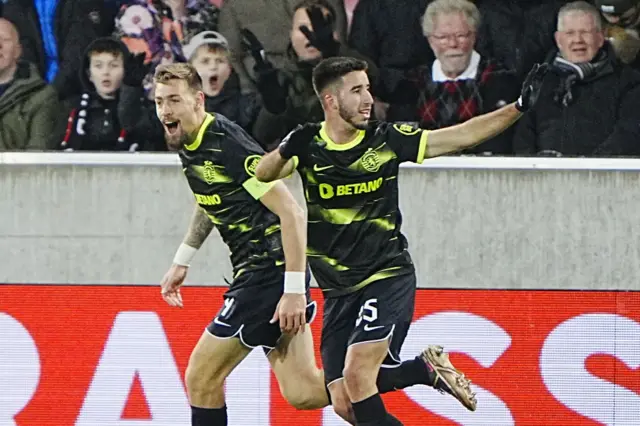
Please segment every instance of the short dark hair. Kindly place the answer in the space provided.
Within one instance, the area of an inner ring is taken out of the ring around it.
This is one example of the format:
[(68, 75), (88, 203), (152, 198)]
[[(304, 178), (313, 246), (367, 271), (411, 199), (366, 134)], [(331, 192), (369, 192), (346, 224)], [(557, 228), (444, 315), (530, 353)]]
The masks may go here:
[(165, 84), (172, 80), (180, 80), (185, 81), (190, 89), (196, 92), (203, 90), (202, 81), (194, 66), (188, 63), (174, 63), (161, 65), (156, 68), (154, 76), (154, 82), (156, 83)]
[(300, 9), (305, 9), (309, 8), (313, 6), (318, 6), (329, 11), (330, 16), (335, 22), (336, 16), (336, 12), (334, 8), (328, 1), (324, 0), (302, 0), (295, 5), (294, 10), (293, 8), (294, 13)]
[(318, 95), (329, 86), (334, 84), (340, 80), (344, 76), (355, 71), (368, 71), (368, 65), (366, 61), (350, 57), (332, 57), (321, 61), (314, 69), (312, 79), (314, 89)]
[(110, 37), (104, 37), (95, 40), (88, 48), (87, 55), (90, 58), (92, 54), (97, 54), (106, 53), (111, 54), (115, 57), (124, 57), (124, 53), (126, 48), (120, 41)]

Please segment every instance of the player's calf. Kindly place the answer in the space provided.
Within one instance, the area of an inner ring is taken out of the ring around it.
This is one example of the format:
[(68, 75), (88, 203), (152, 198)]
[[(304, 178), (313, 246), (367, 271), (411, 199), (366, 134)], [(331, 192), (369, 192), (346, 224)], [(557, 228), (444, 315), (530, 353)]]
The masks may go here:
[(328, 387), (331, 397), (331, 402), (333, 409), (336, 414), (347, 422), (353, 425), (356, 425), (355, 415), (348, 395), (344, 386), (344, 380), (340, 379), (332, 382)]

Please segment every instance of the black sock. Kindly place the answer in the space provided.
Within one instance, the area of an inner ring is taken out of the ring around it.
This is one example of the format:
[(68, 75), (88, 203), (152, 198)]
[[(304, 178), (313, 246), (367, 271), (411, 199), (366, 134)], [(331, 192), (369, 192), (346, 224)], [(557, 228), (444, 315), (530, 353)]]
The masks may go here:
[(403, 423), (399, 420), (393, 416), (391, 414), (387, 413), (387, 417), (384, 424), (386, 426), (403, 426)]
[(381, 394), (401, 389), (418, 384), (422, 384), (431, 386), (435, 377), (435, 373), (429, 370), (425, 363), (419, 355), (415, 359), (403, 362), (401, 365), (395, 368), (380, 368), (377, 380), (377, 385), (378, 389)]
[(358, 422), (356, 426), (403, 426), (403, 423), (393, 416), (391, 414), (387, 413), (386, 417), (375, 421), (362, 423)]
[(387, 417), (387, 412), (379, 393), (377, 393), (360, 402), (352, 403), (352, 405), (356, 421), (358, 425), (366, 425), (370, 424), (374, 425)]
[(191, 424), (193, 426), (227, 426), (227, 410), (226, 406), (216, 409), (195, 407), (191, 406), (192, 417)]

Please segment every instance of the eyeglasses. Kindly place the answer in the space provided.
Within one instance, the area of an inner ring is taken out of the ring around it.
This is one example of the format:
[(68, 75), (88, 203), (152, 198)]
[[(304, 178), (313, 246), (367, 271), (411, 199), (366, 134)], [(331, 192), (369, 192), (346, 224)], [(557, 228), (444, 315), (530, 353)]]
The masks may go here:
[(562, 33), (569, 37), (580, 36), (578, 37), (592, 36), (598, 32), (595, 28), (591, 30), (580, 30), (576, 31), (576, 30), (563, 31), (560, 33)]
[(450, 34), (431, 34), (428, 36), (438, 43), (443, 44), (453, 39), (459, 43), (463, 43), (467, 41), (475, 34), (473, 31), (470, 31), (466, 33)]

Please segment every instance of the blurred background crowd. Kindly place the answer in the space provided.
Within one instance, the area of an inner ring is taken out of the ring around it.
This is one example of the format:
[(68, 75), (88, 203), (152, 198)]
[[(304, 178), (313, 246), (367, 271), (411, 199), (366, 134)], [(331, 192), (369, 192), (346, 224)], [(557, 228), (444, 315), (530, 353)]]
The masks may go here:
[(298, 124), (322, 120), (322, 111), (311, 84), (311, 70), (321, 59), (333, 56), (354, 56), (367, 60), (375, 103), (374, 119), (413, 122), (427, 129), (446, 127), (498, 108), (517, 99), (521, 82), (535, 62), (548, 62), (551, 70), (537, 106), (508, 131), (459, 155), (631, 156), (640, 156), (640, 0), (600, 0), (571, 2), (560, 0), (55, 0), (0, 0), (0, 151), (166, 151), (162, 127), (155, 115), (152, 81), (154, 70), (160, 63), (191, 62), (202, 78), (208, 111), (220, 113), (241, 125), (268, 151)]

